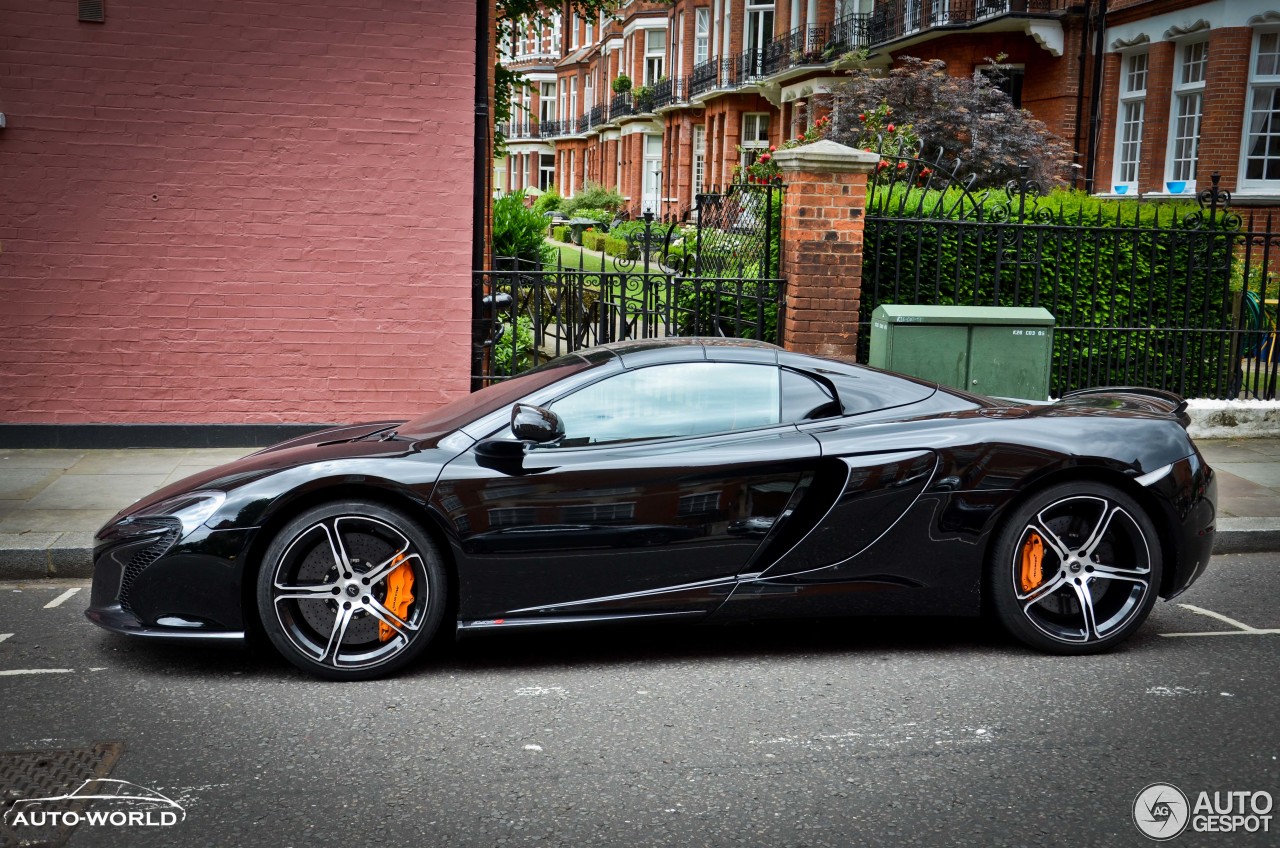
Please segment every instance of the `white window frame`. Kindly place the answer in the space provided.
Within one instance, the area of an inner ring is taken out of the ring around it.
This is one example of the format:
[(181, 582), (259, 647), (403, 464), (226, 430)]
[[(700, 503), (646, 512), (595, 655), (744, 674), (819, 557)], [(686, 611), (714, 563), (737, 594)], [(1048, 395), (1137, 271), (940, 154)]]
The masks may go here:
[(1173, 71), (1172, 97), (1169, 117), (1168, 146), (1165, 159), (1165, 181), (1186, 181), (1188, 192), (1195, 193), (1198, 151), (1202, 127), (1204, 96), (1208, 64), (1208, 39), (1198, 39), (1181, 43), (1177, 46)]
[(743, 27), (743, 50), (757, 50), (761, 57), (773, 38), (773, 30), (776, 25), (775, 20), (774, 3), (761, 0), (746, 0)]
[[(540, 98), (538, 119), (540, 123), (556, 121), (557, 99), (557, 83), (544, 81), (539, 83), (540, 88), (539, 93)], [(548, 96), (548, 86), (550, 92)]]
[(685, 38), (685, 12), (681, 10), (678, 14), (672, 49), (675, 59), (667, 64), (675, 68), (675, 78), (680, 79), (684, 77), (684, 64), (683, 60), (684, 52), (683, 45)]
[(920, 23), (923, 6), (923, 0), (905, 0), (902, 4), (902, 31), (904, 35), (917, 32), (920, 28)]
[(693, 62), (695, 67), (710, 60), (711, 38), (711, 9), (707, 7), (697, 7), (695, 11), (695, 28)]
[[(665, 75), (665, 61), (667, 46), (667, 33), (665, 29), (644, 29), (644, 64), (643, 85), (652, 86)], [(651, 42), (651, 38), (654, 34), (661, 37), (661, 44), (655, 48)]]
[(642, 211), (651, 211), (657, 214), (662, 200), (662, 134), (644, 134), (642, 145)]
[(578, 17), (576, 13), (571, 13), (570, 20), (570, 49), (576, 50), (579, 46), (579, 34)]
[(569, 113), (566, 119), (574, 123), (580, 115), (578, 108), (578, 92), (577, 77), (570, 77), (570, 92)]
[(1258, 129), (1266, 129), (1264, 138), (1269, 140), (1269, 148), (1280, 148), (1280, 53), (1276, 57), (1270, 73), (1261, 73), (1259, 69), (1263, 39), (1276, 39), (1276, 51), (1280, 51), (1280, 31), (1273, 27), (1255, 30), (1250, 50), (1241, 148), (1238, 187), (1242, 191), (1276, 191), (1280, 186), (1280, 179), (1266, 179), (1267, 164), (1276, 163), (1275, 167), (1280, 168), (1280, 154), (1263, 156), (1263, 176), (1249, 178), (1250, 152), (1254, 145), (1250, 137), (1261, 134), (1254, 127), (1253, 109), (1257, 95), (1268, 93), (1271, 99), (1270, 120)]
[[(1111, 190), (1116, 186), (1127, 186), (1131, 189), (1136, 189), (1139, 183), (1145, 118), (1145, 108), (1149, 75), (1149, 52), (1144, 49), (1122, 55), (1120, 78), (1118, 82), (1119, 92), (1116, 129), (1113, 176)], [(1136, 124), (1135, 135), (1127, 132)], [(1126, 158), (1127, 153), (1132, 153), (1132, 157)]]
[[(538, 184), (540, 189), (544, 191), (548, 189), (555, 181), (555, 158), (553, 154), (540, 153), (538, 163)], [(546, 162), (549, 158), (550, 163)]]
[(706, 124), (702, 124), (693, 126), (691, 168), (691, 186), (690, 203), (695, 205), (697, 196), (702, 190), (705, 179), (706, 165)]
[(739, 145), (742, 149), (740, 165), (744, 168), (748, 167), (755, 162), (759, 155), (767, 150), (769, 146), (768, 138), (770, 119), (770, 113), (744, 113), (742, 117), (741, 132)]

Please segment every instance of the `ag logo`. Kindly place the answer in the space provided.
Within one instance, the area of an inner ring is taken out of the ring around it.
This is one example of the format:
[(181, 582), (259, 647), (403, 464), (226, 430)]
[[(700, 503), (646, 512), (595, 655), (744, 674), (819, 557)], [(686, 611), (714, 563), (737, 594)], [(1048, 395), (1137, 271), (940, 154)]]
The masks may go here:
[(1135, 799), (1132, 812), (1134, 823), (1144, 835), (1156, 841), (1165, 841), (1175, 838), (1186, 829), (1189, 819), (1189, 806), (1187, 798), (1176, 786), (1164, 783), (1154, 783), (1144, 788)]

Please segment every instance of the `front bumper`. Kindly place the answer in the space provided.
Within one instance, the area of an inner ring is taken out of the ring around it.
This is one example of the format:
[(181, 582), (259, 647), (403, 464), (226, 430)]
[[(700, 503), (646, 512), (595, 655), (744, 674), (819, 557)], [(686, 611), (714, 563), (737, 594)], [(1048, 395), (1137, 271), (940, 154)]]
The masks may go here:
[(185, 640), (237, 641), (245, 637), (242, 587), (245, 557), (257, 528), (214, 530), (202, 526), (184, 537), (175, 522), (159, 519), (111, 525), (98, 533), (90, 605), (85, 617), (102, 628), (128, 635)]

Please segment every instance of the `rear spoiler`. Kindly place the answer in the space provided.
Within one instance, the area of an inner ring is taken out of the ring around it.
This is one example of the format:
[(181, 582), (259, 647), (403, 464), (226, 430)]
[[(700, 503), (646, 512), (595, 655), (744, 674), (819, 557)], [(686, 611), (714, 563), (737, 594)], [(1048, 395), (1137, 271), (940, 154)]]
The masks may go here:
[(1186, 412), (1188, 401), (1176, 393), (1159, 389), (1135, 386), (1114, 386), (1112, 387), (1096, 387), (1076, 390), (1063, 394), (1060, 400), (1075, 398), (1091, 395), (1118, 394), (1126, 394), (1152, 398), (1166, 402), (1170, 405), (1170, 414), (1174, 415), (1182, 422), (1184, 427), (1191, 422)]

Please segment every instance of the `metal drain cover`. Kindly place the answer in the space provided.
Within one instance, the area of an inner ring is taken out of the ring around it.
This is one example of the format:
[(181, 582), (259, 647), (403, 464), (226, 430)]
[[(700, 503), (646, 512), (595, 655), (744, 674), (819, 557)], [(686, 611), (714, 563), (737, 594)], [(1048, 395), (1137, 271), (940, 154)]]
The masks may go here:
[[(6, 815), (16, 802), (26, 799), (42, 798), (69, 794), (89, 779), (105, 777), (115, 765), (124, 748), (121, 743), (98, 743), (89, 747), (61, 750), (27, 751), (0, 753), (0, 848), (53, 848), (64, 845), (73, 828), (64, 826), (22, 826), (15, 829), (5, 822)], [(79, 802), (66, 808), (81, 811), (87, 806), (87, 802)]]

